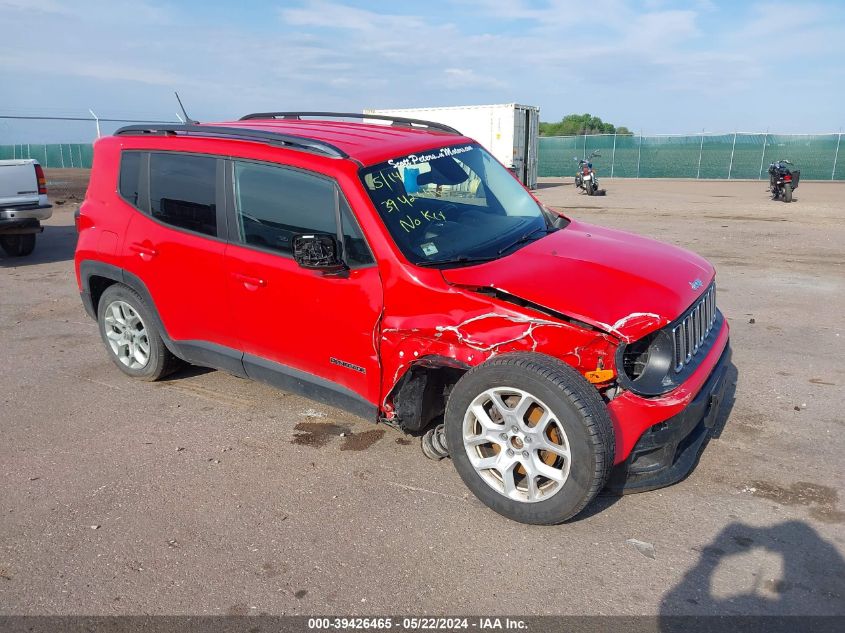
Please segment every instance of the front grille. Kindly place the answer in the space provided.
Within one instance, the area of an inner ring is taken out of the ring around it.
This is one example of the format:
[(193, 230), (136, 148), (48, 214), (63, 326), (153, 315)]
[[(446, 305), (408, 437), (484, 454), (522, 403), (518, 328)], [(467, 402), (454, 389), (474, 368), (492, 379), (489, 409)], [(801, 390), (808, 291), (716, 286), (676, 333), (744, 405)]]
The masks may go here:
[(710, 333), (716, 318), (716, 291), (714, 282), (697, 301), (678, 324), (671, 329), (674, 352), (674, 372), (679, 373), (693, 359)]

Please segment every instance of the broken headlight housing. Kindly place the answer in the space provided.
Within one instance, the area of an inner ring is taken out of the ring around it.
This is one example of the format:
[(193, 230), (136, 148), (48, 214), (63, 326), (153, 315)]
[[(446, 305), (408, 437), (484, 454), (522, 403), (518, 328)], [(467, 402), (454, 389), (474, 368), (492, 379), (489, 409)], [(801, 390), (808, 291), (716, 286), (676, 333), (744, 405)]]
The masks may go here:
[(671, 336), (666, 330), (661, 329), (631, 343), (620, 345), (616, 358), (619, 381), (622, 387), (644, 396), (656, 396), (667, 392), (679, 385), (678, 376), (673, 370), (674, 350)]
[[(707, 313), (700, 307), (704, 302), (700, 300), (673, 323), (634, 342), (620, 345), (616, 353), (617, 374), (620, 386), (643, 396), (659, 396), (682, 384), (698, 367), (703, 359), (707, 356), (724, 324), (724, 317), (713, 303), (711, 313)], [(711, 296), (708, 290), (704, 298)]]

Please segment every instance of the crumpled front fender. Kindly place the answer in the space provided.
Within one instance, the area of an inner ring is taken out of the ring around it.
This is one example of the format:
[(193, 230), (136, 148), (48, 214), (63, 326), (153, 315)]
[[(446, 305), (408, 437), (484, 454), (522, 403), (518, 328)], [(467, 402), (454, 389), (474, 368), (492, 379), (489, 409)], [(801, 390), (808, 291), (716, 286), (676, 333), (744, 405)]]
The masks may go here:
[(477, 366), (495, 355), (511, 352), (535, 351), (559, 358), (583, 373), (599, 368), (614, 369), (614, 354), (617, 341), (608, 334), (582, 328), (570, 323), (504, 310), (494, 306), (492, 310), (465, 315), (457, 321), (450, 315), (429, 315), (406, 320), (385, 317), (381, 329), (382, 357), (384, 366), (385, 398), (383, 408), (389, 417), (394, 408), (390, 398), (394, 388), (411, 366), (431, 357), (446, 357), (468, 367)]

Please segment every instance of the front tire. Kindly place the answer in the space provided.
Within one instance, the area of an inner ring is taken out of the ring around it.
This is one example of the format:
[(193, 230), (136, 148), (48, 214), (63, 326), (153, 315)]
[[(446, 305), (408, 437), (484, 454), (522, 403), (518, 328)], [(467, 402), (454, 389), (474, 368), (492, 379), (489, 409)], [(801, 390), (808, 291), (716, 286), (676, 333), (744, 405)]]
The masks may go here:
[(36, 240), (36, 234), (26, 234), (22, 235), (12, 235), (0, 236), (0, 246), (9, 257), (17, 257), (30, 255), (34, 251)]
[(455, 386), (447, 404), (445, 419), (447, 441), (455, 468), (467, 486), (485, 505), (502, 515), (519, 522), (531, 524), (558, 524), (578, 514), (605, 485), (614, 459), (614, 432), (607, 410), (596, 389), (569, 366), (557, 359), (537, 353), (512, 353), (498, 356), (466, 373)]
[(103, 292), (98, 305), (98, 323), (101, 336), (110, 358), (121, 371), (129, 376), (147, 381), (155, 381), (171, 373), (178, 367), (179, 362), (166, 347), (159, 332), (151, 310), (134, 290), (121, 284), (113, 284)]

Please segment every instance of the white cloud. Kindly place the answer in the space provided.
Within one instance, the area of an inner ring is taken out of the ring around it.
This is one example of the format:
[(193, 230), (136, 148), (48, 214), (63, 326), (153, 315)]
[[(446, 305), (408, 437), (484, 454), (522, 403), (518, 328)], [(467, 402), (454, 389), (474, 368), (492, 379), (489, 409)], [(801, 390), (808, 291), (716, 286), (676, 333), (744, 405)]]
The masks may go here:
[(28, 0), (0, 0), (0, 10), (20, 11), (24, 11), (32, 13), (43, 13), (63, 15), (68, 15), (72, 13), (73, 9), (54, 0), (46, 0), (38, 2), (31, 2)]
[(368, 32), (380, 31), (384, 29), (400, 29), (404, 31), (426, 26), (425, 21), (418, 17), (412, 16), (396, 15), (384, 12), (372, 11), (325, 0), (311, 0), (293, 8), (283, 8), (278, 11), (284, 21), (292, 25), (330, 28)]
[(105, 59), (85, 59), (73, 53), (59, 57), (35, 50), (22, 53), (11, 52), (0, 56), (0, 69), (28, 72), (35, 68), (49, 68), (52, 73), (60, 74), (70, 77), (84, 77), (106, 81), (131, 81), (160, 86), (178, 86), (193, 83), (186, 76), (177, 74), (165, 69), (123, 62), (116, 62)]
[(508, 83), (492, 76), (486, 75), (482, 75), (468, 68), (447, 68), (442, 71), (447, 84), (454, 86), (467, 87), (506, 88)]
[[(0, 81), (9, 97), (3, 108), (49, 106), (52, 100), (36, 97), (29, 84), (43, 86), (66, 107), (144, 111), (150, 116), (173, 116), (173, 89), (179, 90), (194, 117), (223, 118), (263, 109), (347, 109), (519, 101), (539, 104), (550, 118), (586, 108), (608, 120), (635, 127), (673, 126), (661, 131), (684, 131), (711, 125), (709, 117), (736, 118), (729, 108), (741, 102), (747, 117), (757, 116), (771, 83), (766, 77), (781, 65), (781, 53), (813, 60), (807, 70), (828, 63), (827, 82), (836, 75), (835, 61), (844, 55), (842, 35), (835, 37), (837, 6), (816, 1), (797, 11), (790, 4), (783, 27), (771, 20), (772, 6), (719, 9), (711, 1), (649, 0), (590, 0), (591, 21), (583, 22), (580, 7), (569, 0), (546, 1), (458, 0), (451, 3), (347, 5), (335, 0), (293, 0), (280, 7), (239, 11), (237, 21), (187, 12), (178, 5), (147, 2), (81, 0), (71, 3), (42, 0), (36, 14), (24, 0), (0, 0), (0, 19), (4, 24), (4, 55), (0, 55)], [(801, 82), (820, 75), (801, 72)], [(247, 14), (261, 22), (249, 25)], [(827, 102), (835, 89), (827, 85)]]

